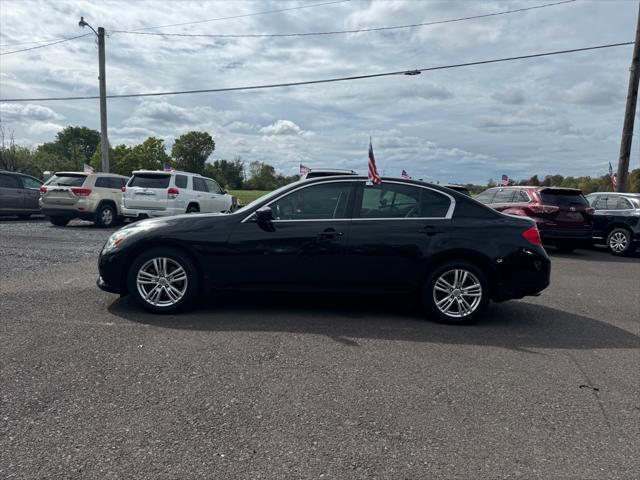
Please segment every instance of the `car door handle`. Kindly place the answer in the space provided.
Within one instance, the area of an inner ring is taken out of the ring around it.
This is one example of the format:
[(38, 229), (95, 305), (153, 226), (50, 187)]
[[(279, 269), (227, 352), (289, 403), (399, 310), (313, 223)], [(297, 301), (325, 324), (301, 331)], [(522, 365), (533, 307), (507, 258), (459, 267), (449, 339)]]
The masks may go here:
[(423, 233), (429, 236), (432, 236), (438, 233), (442, 233), (442, 230), (438, 229), (435, 227), (431, 225), (427, 225), (421, 230), (419, 232)]
[(336, 231), (334, 228), (328, 228), (319, 234), (318, 233), (318, 238), (321, 240), (328, 240), (343, 236), (343, 232)]

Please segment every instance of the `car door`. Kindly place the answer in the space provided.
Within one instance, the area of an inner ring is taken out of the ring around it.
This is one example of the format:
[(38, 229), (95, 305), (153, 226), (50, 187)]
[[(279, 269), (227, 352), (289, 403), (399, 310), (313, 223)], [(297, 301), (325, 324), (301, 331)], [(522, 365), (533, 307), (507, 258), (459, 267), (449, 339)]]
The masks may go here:
[(0, 173), (0, 212), (9, 213), (16, 213), (24, 211), (24, 190), (22, 185), (16, 175), (5, 173)]
[(212, 207), (212, 211), (217, 212), (224, 212), (229, 210), (231, 206), (229, 202), (227, 197), (223, 193), (223, 191), (219, 184), (213, 179), (205, 178), (205, 182), (207, 186), (208, 194), (209, 192)]
[(39, 212), (39, 204), (38, 202), (40, 194), (40, 188), (43, 182), (31, 177), (25, 176), (20, 176), (20, 181), (21, 179), (23, 187), (24, 207), (25, 211), (34, 212)]
[(608, 225), (611, 220), (611, 215), (607, 208), (608, 195), (597, 195), (595, 196), (589, 197), (589, 202), (595, 211), (592, 218), (593, 224), (593, 236), (597, 238), (604, 238), (605, 233)]
[(193, 183), (193, 188), (195, 196), (195, 200), (197, 201), (201, 213), (210, 213), (215, 211), (214, 208), (213, 200), (209, 194), (207, 185), (204, 178), (195, 176), (192, 177)]
[(354, 214), (346, 254), (345, 264), (354, 288), (377, 289), (388, 291), (404, 291), (417, 283), (423, 267), (423, 261), (434, 249), (448, 238), (455, 201), (451, 195), (426, 187), (399, 182), (386, 181), (379, 185), (368, 185), (361, 181), (357, 191)]
[(267, 203), (272, 210), (273, 220), (267, 223), (259, 223), (251, 216), (239, 223), (230, 236), (227, 261), (231, 261), (235, 268), (224, 268), (229, 273), (228, 283), (238, 286), (270, 285), (269, 287), (291, 289), (304, 288), (340, 290), (350, 272), (345, 270), (343, 261), (344, 251), (349, 234), (349, 213), (353, 187), (351, 181), (334, 181), (302, 186)]

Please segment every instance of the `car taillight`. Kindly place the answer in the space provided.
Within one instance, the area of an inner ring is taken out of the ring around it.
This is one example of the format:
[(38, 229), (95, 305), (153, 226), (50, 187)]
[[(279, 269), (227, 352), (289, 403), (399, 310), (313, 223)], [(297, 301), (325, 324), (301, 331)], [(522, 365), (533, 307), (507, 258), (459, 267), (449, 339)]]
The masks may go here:
[(528, 229), (523, 232), (522, 235), (525, 239), (533, 245), (540, 246), (542, 245), (541, 239), (539, 231), (535, 225)]
[(42, 193), (46, 193), (47, 191), (47, 187), (43, 185), (44, 186), (41, 186), (39, 190), (41, 194)]
[(87, 188), (72, 188), (71, 191), (77, 196), (81, 197), (85, 197), (91, 195), (92, 190)]
[(175, 199), (178, 194), (179, 194), (179, 190), (177, 188), (173, 188), (173, 187), (167, 190), (168, 197), (171, 199)]
[(528, 211), (529, 210), (533, 213), (540, 213), (545, 214), (554, 213), (558, 211), (559, 210), (559, 206), (547, 205), (536, 204), (532, 204), (527, 206)]
[(585, 212), (591, 215), (594, 215), (595, 213), (595, 208), (591, 207), (587, 207), (589, 208), (585, 208)]
[(124, 193), (126, 192), (126, 186), (122, 186), (121, 188), (121, 192)]

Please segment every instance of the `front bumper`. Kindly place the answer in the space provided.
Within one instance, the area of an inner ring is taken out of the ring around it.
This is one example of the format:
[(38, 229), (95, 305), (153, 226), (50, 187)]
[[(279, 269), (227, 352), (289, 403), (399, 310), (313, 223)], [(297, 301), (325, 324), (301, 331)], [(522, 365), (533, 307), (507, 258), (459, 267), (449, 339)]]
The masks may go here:
[(124, 255), (117, 253), (112, 254), (100, 254), (98, 261), (99, 276), (96, 283), (99, 288), (105, 291), (123, 295), (127, 293), (126, 275), (127, 271), (127, 263)]

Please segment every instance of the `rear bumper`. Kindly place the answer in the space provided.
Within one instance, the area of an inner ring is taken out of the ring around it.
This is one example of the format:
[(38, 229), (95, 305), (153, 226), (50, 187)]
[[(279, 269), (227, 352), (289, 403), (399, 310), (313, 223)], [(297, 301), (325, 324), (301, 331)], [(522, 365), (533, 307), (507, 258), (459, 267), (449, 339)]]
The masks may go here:
[(79, 218), (84, 220), (95, 221), (95, 212), (78, 211), (78, 210), (70, 208), (65, 209), (61, 208), (45, 208), (40, 209), (42, 214), (48, 217), (61, 217), (73, 219), (74, 218)]
[(122, 213), (125, 217), (132, 218), (141, 218), (160, 217), (164, 217), (177, 215), (185, 213), (183, 209), (170, 208), (163, 210), (142, 209), (136, 208), (130, 208), (122, 207)]
[(504, 258), (497, 265), (496, 276), (492, 293), (492, 299), (497, 302), (538, 294), (548, 286), (550, 282), (551, 263), (545, 251), (523, 248), (517, 252)]
[(543, 225), (538, 225), (538, 226), (543, 243), (554, 243), (560, 241), (574, 241), (578, 243), (590, 243), (593, 236), (593, 228), (582, 228), (568, 229), (552, 228), (546, 227)]

